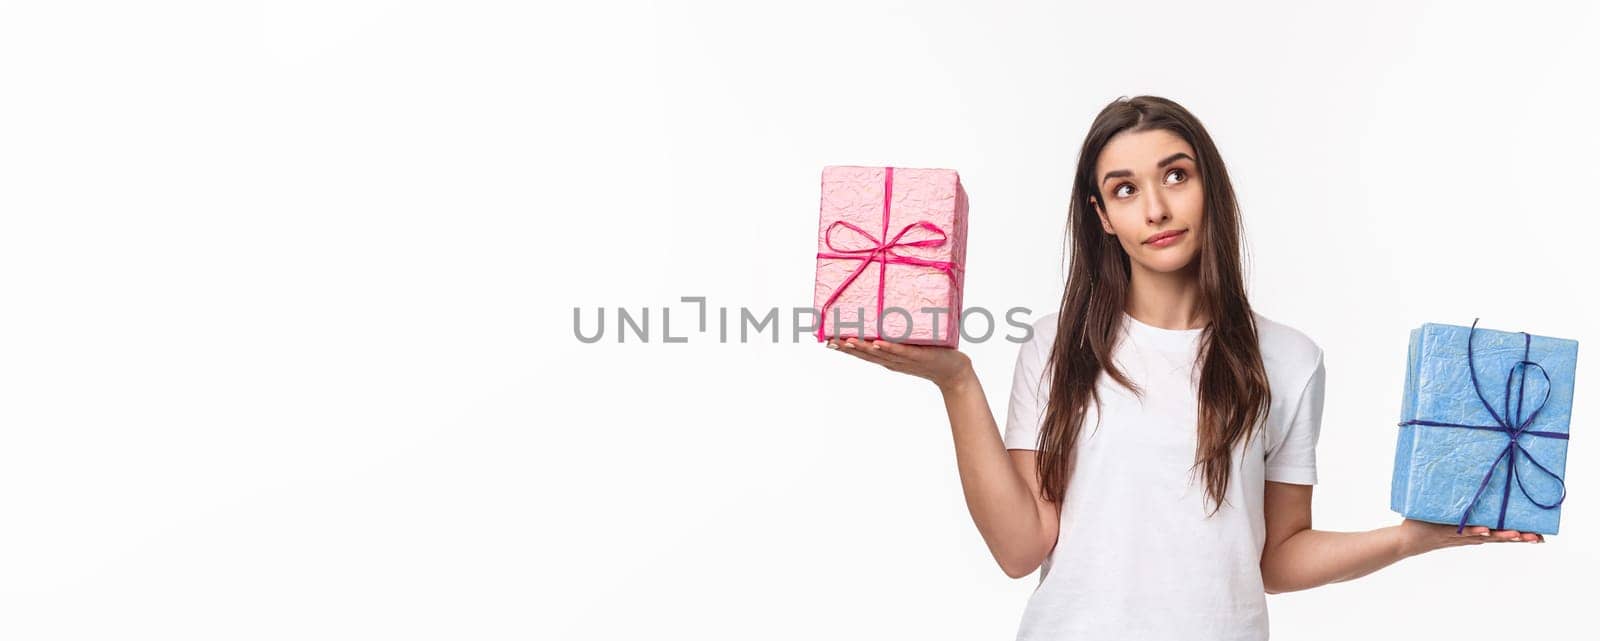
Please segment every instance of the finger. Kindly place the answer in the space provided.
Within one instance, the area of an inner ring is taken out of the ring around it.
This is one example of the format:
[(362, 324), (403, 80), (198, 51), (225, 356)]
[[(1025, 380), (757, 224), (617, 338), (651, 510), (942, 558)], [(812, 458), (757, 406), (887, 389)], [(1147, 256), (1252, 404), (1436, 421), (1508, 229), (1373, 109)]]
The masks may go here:
[(1475, 526), (1467, 528), (1464, 532), (1465, 535), (1481, 537), (1485, 537), (1490, 535), (1490, 529), (1485, 526)]
[(1493, 538), (1503, 541), (1516, 541), (1520, 540), (1520, 532), (1513, 530), (1502, 530), (1495, 532)]
[(877, 350), (872, 350), (872, 345), (873, 341), (856, 337), (851, 337), (846, 340), (848, 346), (857, 349), (874, 354), (879, 354)]
[(904, 358), (908, 357), (909, 353), (902, 344), (891, 341), (881, 339), (873, 342), (873, 347), (879, 350), (883, 353), (891, 357), (898, 358)]
[(877, 361), (877, 353), (869, 353), (865, 344), (853, 337), (841, 341), (841, 351), (862, 359), (872, 361)]
[(868, 348), (890, 362), (907, 363), (912, 362), (908, 351), (904, 346), (890, 341), (880, 340), (873, 340)]
[(862, 351), (859, 344), (855, 343), (853, 338), (845, 339), (836, 339), (831, 339), (830, 344), (834, 346), (839, 351), (855, 357), (870, 360)]
[(1529, 532), (1531, 533), (1522, 533), (1521, 539), (1522, 541), (1531, 543), (1538, 542), (1544, 542), (1541, 534)]
[(848, 339), (844, 343), (844, 351), (864, 360), (888, 367), (889, 363), (879, 350), (870, 349), (870, 345), (853, 337)]
[(841, 338), (835, 337), (829, 339), (828, 343), (830, 347), (844, 351), (851, 349), (861, 349), (864, 345), (853, 337)]
[(881, 341), (879, 345), (881, 349), (892, 357), (908, 363), (915, 363), (920, 361), (927, 353), (923, 350), (932, 349), (925, 346), (916, 345), (891, 341)]
[(887, 367), (893, 364), (902, 364), (903, 360), (895, 357), (881, 347), (883, 340), (863, 340), (852, 337), (846, 341), (845, 346), (847, 350), (852, 350), (865, 359), (881, 364)]

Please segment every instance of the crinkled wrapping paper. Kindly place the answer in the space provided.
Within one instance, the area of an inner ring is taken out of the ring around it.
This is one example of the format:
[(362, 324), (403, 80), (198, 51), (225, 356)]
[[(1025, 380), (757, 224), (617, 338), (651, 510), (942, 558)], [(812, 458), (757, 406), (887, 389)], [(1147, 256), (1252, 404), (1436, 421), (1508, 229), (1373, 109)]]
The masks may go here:
[[(1500, 424), (1484, 405), (1485, 399), (1506, 422), (1517, 424), (1518, 385), (1526, 385), (1521, 416), (1525, 421), (1547, 389), (1550, 395), (1526, 429), (1569, 434), (1578, 341), (1529, 334), (1527, 359), (1539, 364), (1549, 377), (1548, 385), (1533, 367), (1513, 378), (1508, 413), (1506, 383), (1508, 374), (1523, 357), (1526, 337), (1521, 333), (1429, 323), (1411, 332), (1401, 422), (1418, 419), (1438, 422), (1488, 426)], [(1516, 458), (1517, 474), (1507, 500), (1502, 499), (1509, 469), (1507, 458), (1494, 463), (1511, 439), (1505, 432), (1426, 425), (1401, 425), (1399, 433), (1392, 480), (1391, 509), (1411, 519), (1456, 525), (1471, 504), (1465, 525), (1497, 527), (1502, 503), (1506, 506), (1504, 528), (1553, 535), (1559, 531), (1560, 506), (1545, 510), (1532, 502), (1521, 489), (1548, 506), (1563, 496), (1563, 484), (1540, 470), (1519, 451)], [(1568, 440), (1523, 433), (1518, 440), (1526, 451), (1548, 470), (1564, 479)], [(1468, 367), (1467, 340), (1471, 332), (1472, 359), (1483, 401), (1475, 391)], [(1472, 500), (1492, 463), (1496, 468), (1475, 504)]]
[[(821, 308), (837, 288), (861, 265), (862, 260), (818, 257), (813, 307), (824, 313), (819, 321), (826, 336), (835, 336), (835, 308), (840, 321), (838, 336), (868, 338), (888, 337), (900, 342), (955, 347), (960, 337), (956, 322), (961, 312), (968, 202), (956, 171), (947, 169), (893, 168), (888, 230), (884, 235), (884, 200), (886, 167), (828, 166), (822, 171), (818, 253), (833, 253), (827, 244), (828, 229), (836, 221), (845, 221), (867, 231), (875, 238), (864, 238), (857, 233), (834, 227), (833, 248), (867, 249), (892, 239), (908, 226), (924, 220), (944, 231), (946, 242), (934, 247), (895, 247), (894, 254), (933, 261), (947, 261), (955, 264), (954, 276), (934, 268), (919, 265), (890, 263), (885, 270), (883, 307), (907, 310), (910, 318), (897, 312), (886, 312), (882, 329), (877, 323), (880, 264), (872, 262), (825, 311)], [(907, 242), (938, 237), (925, 228), (913, 228), (901, 238)], [(922, 312), (923, 308), (948, 308), (945, 312)], [(852, 325), (858, 320), (863, 323), (860, 332)]]

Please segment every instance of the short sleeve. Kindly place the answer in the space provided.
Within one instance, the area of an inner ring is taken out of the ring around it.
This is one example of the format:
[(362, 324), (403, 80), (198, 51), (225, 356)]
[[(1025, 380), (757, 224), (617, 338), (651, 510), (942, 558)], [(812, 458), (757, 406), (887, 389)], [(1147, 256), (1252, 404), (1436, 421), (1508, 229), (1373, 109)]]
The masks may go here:
[(1324, 406), (1325, 386), (1325, 373), (1322, 351), (1318, 350), (1314, 369), (1301, 390), (1294, 410), (1281, 435), (1266, 453), (1264, 478), (1268, 481), (1308, 485), (1313, 485), (1317, 482), (1316, 459), (1316, 447), (1319, 437)]
[(1021, 345), (1015, 365), (1003, 437), (1006, 449), (1037, 450), (1039, 433), (1044, 415), (1045, 404), (1048, 399), (1048, 382), (1043, 380), (1044, 365), (1050, 348), (1051, 338), (1036, 325), (1032, 337)]

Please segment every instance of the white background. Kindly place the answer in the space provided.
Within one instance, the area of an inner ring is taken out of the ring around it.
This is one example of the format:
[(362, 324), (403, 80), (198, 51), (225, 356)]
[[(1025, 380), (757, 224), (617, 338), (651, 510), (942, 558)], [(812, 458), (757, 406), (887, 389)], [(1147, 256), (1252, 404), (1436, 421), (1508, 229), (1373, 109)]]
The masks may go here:
[[(786, 314), (780, 343), (723, 344), (694, 326), (693, 295), (716, 307), (789, 308), (811, 304), (818, 173), (827, 163), (957, 168), (972, 198), (967, 305), (1051, 311), (1061, 294), (1065, 209), (1077, 149), (1096, 111), (1119, 94), (1174, 97), (1205, 121), (1229, 165), (1245, 211), (1252, 302), (1259, 312), (1304, 331), (1325, 349), (1329, 380), (1314, 518), (1318, 529), (1363, 530), (1395, 524), (1387, 499), (1408, 329), (1434, 321), (1598, 341), (1594, 277), (1600, 134), (1595, 133), (1598, 10), (1589, 6), (1371, 2), (1308, 10), (1271, 2), (1222, 9), (1207, 3), (883, 3), (534, 4), (505, 2), (6, 3), (0, 16), (0, 637), (8, 639), (622, 639), (1010, 639), (1037, 578), (1007, 579), (990, 557), (964, 506), (943, 408), (933, 386), (791, 338)], [(1562, 532), (1543, 546), (1481, 545), (1415, 557), (1360, 580), (1269, 598), (1275, 639), (1403, 638), (1409, 634), (1573, 638), (1597, 576), (1597, 364), (1581, 358)], [(1016, 346), (1000, 339), (966, 345), (1001, 422)], [(615, 308), (652, 308), (651, 343), (616, 343)], [(572, 334), (572, 308), (608, 308), (607, 340), (583, 345)], [(661, 344), (660, 307), (688, 343)]]

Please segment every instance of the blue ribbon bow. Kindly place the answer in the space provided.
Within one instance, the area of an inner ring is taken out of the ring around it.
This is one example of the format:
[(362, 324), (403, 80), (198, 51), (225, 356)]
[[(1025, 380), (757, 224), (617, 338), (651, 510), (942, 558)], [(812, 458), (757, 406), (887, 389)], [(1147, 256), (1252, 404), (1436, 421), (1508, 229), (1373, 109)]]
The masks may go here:
[[(1478, 318), (1469, 330), (1467, 349), (1469, 370), (1475, 393), (1498, 425), (1492, 426), (1467, 425), (1415, 419), (1401, 422), (1399, 426), (1418, 425), (1474, 429), (1503, 432), (1509, 437), (1508, 443), (1490, 466), (1473, 497), (1462, 514), (1458, 526), (1457, 533), (1462, 533), (1471, 510), (1483, 493), (1502, 459), (1510, 460), (1496, 529), (1504, 529), (1505, 518), (1512, 482), (1515, 481), (1520, 491), (1534, 504), (1543, 509), (1555, 509), (1565, 500), (1565, 480), (1541, 464), (1518, 442), (1522, 434), (1568, 440), (1568, 434), (1556, 432), (1531, 430), (1525, 429), (1532, 423), (1549, 396), (1550, 379), (1541, 365), (1528, 359), (1532, 338), (1524, 331), (1524, 356), (1507, 371), (1504, 418), (1493, 409), (1480, 390), (1473, 365), (1472, 338)], [(1519, 449), (1527, 460), (1558, 482), (1561, 488), (1561, 498), (1548, 505), (1538, 502), (1527, 490), (1518, 474), (1516, 462)], [(1526, 419), (1522, 418), (1523, 400), (1526, 384), (1526, 374), (1529, 366), (1537, 368), (1546, 381), (1546, 392)], [(1510, 402), (1512, 380), (1520, 376), (1514, 419)]]

